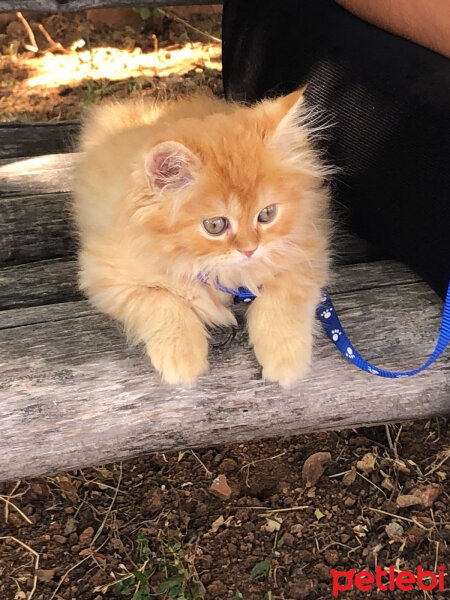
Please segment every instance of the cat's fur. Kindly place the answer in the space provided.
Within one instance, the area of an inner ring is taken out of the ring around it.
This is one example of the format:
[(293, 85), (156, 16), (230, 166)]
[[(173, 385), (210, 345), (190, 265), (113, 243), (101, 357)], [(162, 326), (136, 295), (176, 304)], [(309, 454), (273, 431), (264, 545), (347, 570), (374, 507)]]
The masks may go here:
[[(228, 287), (246, 286), (258, 295), (247, 314), (250, 341), (266, 378), (287, 386), (304, 375), (310, 361), (314, 310), (328, 273), (328, 192), (322, 181), (326, 172), (308, 139), (301, 90), (275, 100), (266, 100), (252, 107), (225, 102), (202, 93), (174, 102), (126, 102), (101, 106), (94, 110), (84, 126), (80, 147), (84, 154), (76, 172), (74, 212), (80, 235), (80, 286), (96, 307), (122, 322), (134, 339), (144, 342), (153, 364), (167, 382), (189, 384), (207, 370), (208, 337), (206, 327), (236, 325), (230, 306), (230, 297), (214, 288), (215, 277)], [(231, 230), (214, 238), (204, 231), (202, 220), (219, 216), (229, 218)], [(257, 215), (263, 208), (277, 203), (278, 215), (270, 225), (257, 222)], [(211, 286), (199, 281), (198, 274), (208, 274)], [(242, 252), (257, 249), (250, 259)]]

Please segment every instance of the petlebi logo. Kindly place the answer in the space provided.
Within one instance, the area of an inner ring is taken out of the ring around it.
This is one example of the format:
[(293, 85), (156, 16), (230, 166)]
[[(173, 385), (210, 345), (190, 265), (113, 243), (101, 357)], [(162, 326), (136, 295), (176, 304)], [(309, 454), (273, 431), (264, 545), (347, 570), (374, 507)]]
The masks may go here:
[(446, 566), (442, 564), (438, 566), (437, 573), (425, 570), (419, 565), (416, 572), (408, 571), (396, 571), (393, 566), (387, 567), (386, 570), (379, 566), (376, 567), (375, 573), (368, 571), (362, 571), (358, 572), (354, 569), (347, 571), (339, 571), (331, 568), (331, 573), (333, 580), (333, 596), (338, 597), (340, 592), (344, 592), (354, 587), (363, 592), (370, 591), (374, 589), (384, 592), (397, 590), (406, 591), (412, 591), (416, 585), (420, 590), (427, 591), (437, 590), (442, 591), (445, 589), (444, 580), (446, 576), (445, 570)]

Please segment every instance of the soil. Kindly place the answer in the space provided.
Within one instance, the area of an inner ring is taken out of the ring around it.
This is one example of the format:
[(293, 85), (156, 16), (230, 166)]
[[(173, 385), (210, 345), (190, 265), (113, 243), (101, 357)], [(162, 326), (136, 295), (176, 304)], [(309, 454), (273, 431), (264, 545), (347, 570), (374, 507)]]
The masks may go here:
[[(393, 591), (388, 596), (391, 600), (431, 598), (445, 600), (449, 593), (450, 494), (450, 434), (446, 418), (431, 421), (276, 439), (183, 452), (142, 457), (135, 460), (26, 481), (4, 484), (0, 490), (3, 503), (0, 519), (3, 541), (0, 551), (0, 597), (4, 600), (27, 598), (37, 579), (34, 600), (75, 599), (150, 598), (136, 590), (140, 577), (146, 583), (139, 588), (162, 598), (186, 598), (266, 600), (330, 599), (332, 594), (332, 570), (373, 570), (378, 565), (416, 572), (419, 565), (435, 573), (439, 564), (447, 565), (444, 590), (426, 595), (416, 587), (411, 592)], [(216, 476), (225, 475), (231, 495), (218, 497), (209, 490)], [(355, 588), (339, 596), (348, 600), (361, 599), (361, 592)], [(365, 592), (364, 598), (381, 598), (379, 591)]]
[[(120, 597), (135, 600), (155, 598), (242, 600), (330, 600), (333, 596), (332, 570), (375, 570), (378, 565), (416, 573), (418, 566), (438, 574), (438, 565), (446, 565), (442, 588), (424, 592), (416, 586), (410, 591), (361, 591), (354, 586), (338, 595), (342, 599), (444, 600), (450, 596), (450, 435), (447, 418), (269, 440), (152, 456), (31, 480), (0, 484), (0, 600), (106, 600)], [(205, 84), (220, 94), (220, 44), (207, 36), (220, 34), (220, 10), (208, 8), (176, 13), (189, 24), (172, 19), (173, 9), (147, 16), (128, 13), (126, 21), (100, 23), (94, 15), (25, 15), (36, 34), (37, 52), (25, 48), (30, 45), (22, 24), (13, 17), (4, 19), (0, 29), (1, 67), (0, 111), (2, 120), (52, 120), (78, 118), (89, 105), (108, 95), (174, 94)], [(38, 22), (61, 47), (45, 52), (49, 44), (40, 32)], [(191, 25), (209, 34), (194, 32)]]
[[(208, 87), (218, 94), (222, 94), (220, 30), (221, 7), (197, 7), (157, 9), (139, 14), (130, 9), (122, 10), (118, 19), (115, 11), (101, 11), (100, 16), (94, 16), (98, 11), (85, 11), (69, 15), (24, 13), (34, 34), (37, 52), (30, 50), (31, 42), (24, 25), (13, 15), (0, 21), (0, 121), (43, 121), (79, 118), (90, 105), (111, 95), (117, 98), (147, 95), (175, 95), (203, 86)], [(54, 43), (48, 41), (39, 27), (43, 27)]]

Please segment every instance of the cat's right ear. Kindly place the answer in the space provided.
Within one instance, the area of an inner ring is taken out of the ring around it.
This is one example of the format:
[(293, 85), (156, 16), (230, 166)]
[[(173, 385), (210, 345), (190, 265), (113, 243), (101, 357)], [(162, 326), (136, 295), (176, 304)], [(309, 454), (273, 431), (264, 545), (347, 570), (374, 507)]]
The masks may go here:
[(155, 146), (146, 154), (144, 163), (145, 171), (149, 184), (152, 189), (160, 190), (167, 187), (176, 188), (181, 188), (188, 184), (194, 177), (193, 173), (201, 167), (201, 163), (200, 159), (181, 143), (173, 141), (161, 142)]

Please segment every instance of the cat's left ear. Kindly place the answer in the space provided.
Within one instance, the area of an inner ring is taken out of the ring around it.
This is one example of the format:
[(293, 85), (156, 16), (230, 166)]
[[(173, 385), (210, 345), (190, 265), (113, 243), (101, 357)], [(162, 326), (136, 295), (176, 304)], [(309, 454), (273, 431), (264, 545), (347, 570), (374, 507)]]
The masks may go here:
[(161, 189), (166, 187), (177, 188), (183, 187), (193, 180), (195, 171), (201, 167), (201, 161), (194, 153), (181, 143), (173, 141), (168, 141), (157, 144), (146, 155), (144, 164), (145, 170), (150, 187), (154, 189)]
[(269, 144), (277, 149), (288, 152), (292, 145), (294, 138), (298, 140), (298, 126), (300, 119), (300, 107), (303, 103), (304, 93), (306, 86), (297, 90), (272, 102), (270, 107), (273, 118), (275, 122), (275, 127), (269, 139)]

